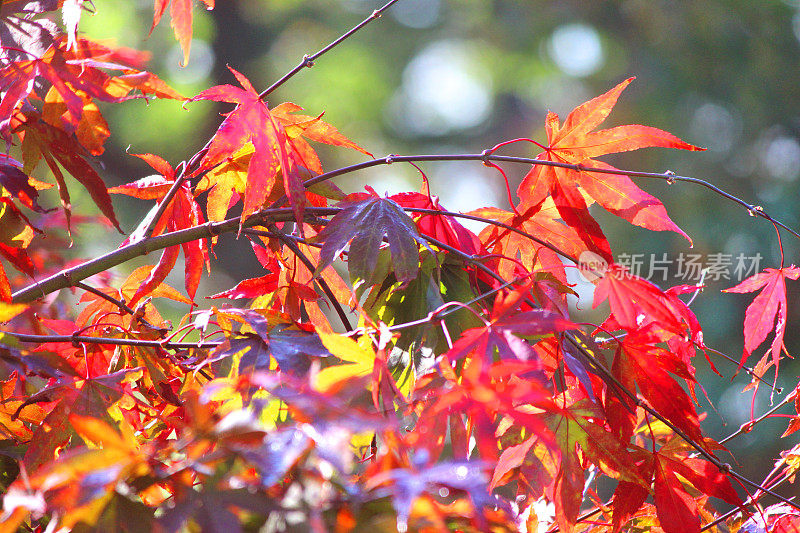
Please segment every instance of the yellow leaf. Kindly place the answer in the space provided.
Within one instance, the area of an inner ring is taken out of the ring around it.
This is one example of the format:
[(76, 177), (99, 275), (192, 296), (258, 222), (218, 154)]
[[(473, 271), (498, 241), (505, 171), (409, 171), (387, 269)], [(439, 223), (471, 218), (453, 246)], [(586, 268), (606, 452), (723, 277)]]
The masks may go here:
[(27, 308), (27, 305), (23, 304), (12, 304), (0, 302), (0, 322), (5, 322), (13, 318)]
[(315, 382), (315, 388), (320, 391), (325, 392), (334, 385), (344, 380), (354, 377), (367, 375), (373, 372), (375, 354), (371, 346), (371, 340), (366, 336), (362, 336), (358, 342), (348, 337), (335, 334), (319, 333), (322, 343), (330, 353), (343, 360), (346, 364), (329, 367), (324, 369), (317, 374)]

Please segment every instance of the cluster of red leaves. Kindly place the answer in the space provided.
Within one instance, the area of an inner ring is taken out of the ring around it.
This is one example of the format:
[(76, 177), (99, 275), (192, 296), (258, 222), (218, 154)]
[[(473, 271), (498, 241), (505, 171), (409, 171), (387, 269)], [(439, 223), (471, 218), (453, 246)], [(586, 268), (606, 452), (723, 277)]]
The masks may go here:
[[(696, 406), (694, 356), (706, 350), (698, 318), (679, 297), (695, 287), (660, 288), (614, 264), (611, 246), (588, 208), (592, 202), (644, 229), (681, 232), (660, 202), (596, 156), (652, 146), (698, 149), (661, 130), (632, 124), (595, 132), (631, 79), (575, 109), (562, 124), (552, 112), (546, 119), (547, 147), (533, 167), (521, 183), (512, 213), (491, 206), (472, 212), (490, 224), (479, 236), (464, 228), (426, 189), (381, 198), (373, 189), (346, 195), (330, 184), (310, 187), (306, 181), (324, 171), (309, 140), (367, 152), (329, 125), (289, 102), (270, 108), (244, 75), (231, 69), (240, 86), (215, 86), (190, 99), (234, 103), (205, 149), (176, 167), (154, 154), (137, 155), (158, 173), (109, 190), (90, 163), (110, 133), (96, 102), (117, 103), (137, 95), (179, 99), (183, 98), (142, 67), (142, 54), (103, 46), (75, 36), (82, 1), (38, 3), (24, 17), (61, 9), (69, 32), (32, 57), (6, 57), (0, 68), (0, 132), (22, 161), (7, 154), (0, 164), (0, 256), (28, 277), (62, 266), (56, 238), (45, 246), (35, 234), (70, 224), (70, 199), (62, 167), (85, 187), (108, 222), (119, 229), (109, 192), (154, 202), (152, 210), (120, 248), (146, 254), (162, 238), (223, 221), (237, 202), (244, 204), (236, 223), (267, 272), (210, 298), (249, 299), (250, 304), (195, 310), (200, 281), (212, 262), (215, 233), (165, 246), (158, 264), (137, 268), (121, 284), (105, 273), (80, 286), (80, 311), (73, 317), (58, 300), (27, 306), (12, 303), (11, 283), (0, 269), (0, 320), (16, 333), (49, 334), (34, 349), (21, 349), (11, 334), (0, 338), (0, 461), (5, 472), (0, 532), (22, 527), (141, 531), (303, 529), (318, 531), (397, 530), (531, 531), (548, 522), (540, 502), (552, 503), (559, 530), (698, 532), (715, 517), (712, 497), (737, 507), (742, 502), (714, 454), (725, 449), (703, 434)], [(797, 280), (800, 270), (793, 266), (758, 273), (729, 292), (762, 290), (747, 310), (743, 362), (774, 331), (770, 354), (777, 369), (787, 323), (786, 278)], [(608, 301), (609, 314), (594, 332), (570, 319), (565, 268), (557, 251), (575, 258), (592, 251), (610, 263), (595, 279), (595, 307)], [(188, 61), (192, 1), (157, 0), (154, 27), (170, 3), (173, 28)], [(49, 186), (28, 176), (43, 158), (63, 202), (57, 219), (38, 204), (39, 191)], [(788, 531), (798, 523), (795, 511), (775, 508), (747, 527)], [(164, 298), (190, 306), (178, 329), (164, 320), (154, 304)], [(165, 283), (183, 250), (186, 296)], [(593, 482), (599, 475), (615, 481), (613, 496), (605, 502)], [(346, 306), (360, 327), (336, 334), (332, 309), (347, 326)], [(782, 473), (791, 477), (800, 464), (795, 453), (786, 453)], [(339, 258), (347, 264), (349, 283), (332, 267)], [(580, 521), (581, 510), (595, 509), (591, 521)], [(178, 335), (201, 340), (175, 344)], [(38, 229), (22, 209), (36, 213)]]

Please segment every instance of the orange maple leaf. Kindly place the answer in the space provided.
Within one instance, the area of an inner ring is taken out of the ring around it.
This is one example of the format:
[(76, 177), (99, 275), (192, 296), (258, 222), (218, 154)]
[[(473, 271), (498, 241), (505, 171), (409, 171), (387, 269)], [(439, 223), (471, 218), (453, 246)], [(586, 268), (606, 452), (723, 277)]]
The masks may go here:
[[(552, 196), (562, 220), (578, 231), (591, 249), (610, 259), (610, 247), (598, 224), (588, 212), (587, 201), (595, 201), (610, 212), (644, 228), (661, 231), (667, 230), (674, 231), (692, 241), (668, 216), (662, 203), (636, 186), (629, 177), (619, 174), (592, 172), (535, 164), (519, 186), (517, 193), (521, 200), (521, 211), (543, 202), (548, 196)], [(549, 111), (545, 123), (548, 145), (537, 157), (544, 160), (616, 171), (614, 167), (592, 158), (606, 154), (633, 150), (645, 147), (667, 147), (691, 150), (703, 150), (657, 128), (638, 125), (625, 125), (598, 131), (593, 131), (610, 113), (620, 94), (634, 78), (629, 78), (606, 93), (575, 108), (561, 125), (557, 115)]]

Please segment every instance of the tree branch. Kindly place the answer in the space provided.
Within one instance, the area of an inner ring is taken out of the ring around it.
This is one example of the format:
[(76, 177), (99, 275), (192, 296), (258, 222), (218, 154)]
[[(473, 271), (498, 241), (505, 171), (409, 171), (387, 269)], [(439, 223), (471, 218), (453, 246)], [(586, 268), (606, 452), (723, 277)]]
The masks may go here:
[[(61, 289), (73, 286), (77, 282), (126, 262), (136, 257), (171, 246), (203, 238), (209, 238), (219, 234), (238, 230), (240, 219), (237, 217), (214, 223), (209, 223), (173, 232), (163, 234), (128, 245), (70, 268), (61, 271), (43, 280), (30, 285), (12, 294), (12, 301), (19, 303), (29, 302)], [(267, 220), (278, 221), (294, 220), (294, 216), (290, 208), (278, 208), (261, 212), (248, 218), (241, 226), (246, 227), (262, 224)]]
[(282, 85), (304, 68), (311, 68), (316, 60), (321, 56), (340, 44), (372, 21), (378, 19), (382, 14), (386, 10), (399, 0), (391, 0), (383, 6), (375, 10), (366, 18), (344, 34), (314, 54), (310, 55), (305, 55), (301, 61), (295, 67), (258, 95), (261, 100)]

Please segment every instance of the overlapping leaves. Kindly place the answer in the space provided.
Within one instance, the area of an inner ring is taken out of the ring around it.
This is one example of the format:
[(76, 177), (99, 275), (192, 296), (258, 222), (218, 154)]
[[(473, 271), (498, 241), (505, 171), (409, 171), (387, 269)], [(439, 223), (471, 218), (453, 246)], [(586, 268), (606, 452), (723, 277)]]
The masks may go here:
[[(124, 245), (223, 219), (239, 198), (243, 200), (242, 220), (286, 196), (298, 226), (268, 224), (251, 230), (254, 253), (270, 273), (241, 282), (214, 297), (252, 298), (252, 309), (214, 308), (183, 319), (180, 332), (201, 337), (199, 344), (172, 344), (163, 320), (147, 297), (165, 296), (192, 306), (211, 250), (203, 239), (166, 248), (157, 266), (137, 268), (117, 289), (108, 275), (94, 280), (101, 288), (85, 287), (77, 319), (40, 316), (29, 328), (63, 335), (32, 352), (0, 345), (0, 361), (8, 371), (0, 389), (0, 462), (17, 455), (26, 472), (5, 487), (3, 528), (42, 527), (41, 515), (55, 527), (119, 528), (131, 516), (145, 528), (238, 530), (243, 522), (286, 528), (300, 514), (310, 529), (352, 529), (382, 518), (401, 527), (486, 530), (516, 529), (513, 507), (503, 501), (515, 489), (520, 503), (544, 498), (556, 504), (556, 520), (563, 531), (574, 531), (583, 504), (594, 495), (585, 479), (588, 471), (618, 480), (613, 504), (601, 507), (612, 530), (657, 526), (669, 533), (699, 530), (708, 495), (735, 504), (740, 503), (725, 473), (710, 461), (689, 455), (689, 444), (708, 452), (720, 448), (703, 435), (694, 399), (694, 350), (705, 348), (698, 320), (678, 296), (685, 287), (665, 291), (613, 264), (596, 283), (595, 306), (608, 299), (611, 311), (600, 329), (613, 335), (597, 341), (569, 319), (567, 276), (559, 253), (576, 257), (588, 249), (611, 261), (611, 247), (588, 209), (592, 202), (640, 227), (684, 233), (668, 218), (664, 205), (596, 157), (651, 146), (697, 149), (666, 132), (635, 124), (597, 131), (630, 79), (572, 111), (563, 124), (549, 113), (544, 159), (580, 168), (535, 165), (518, 189), (521, 204), (508, 211), (488, 207), (472, 212), (492, 224), (477, 237), (444, 211), (428, 190), (385, 198), (372, 191), (345, 196), (332, 185), (310, 192), (304, 183), (323, 169), (307, 139), (366, 152), (320, 119), (287, 102), (271, 109), (244, 75), (231, 69), (239, 84), (211, 87), (193, 98), (233, 104), (206, 148), (179, 172), (155, 154), (141, 156), (158, 174), (109, 190), (160, 204), (174, 187), (168, 204), (154, 208)], [(26, 249), (34, 230), (17, 205), (40, 212), (35, 185), (27, 176), (42, 158), (53, 173), (67, 214), (71, 203), (61, 167), (80, 180), (109, 221), (118, 226), (103, 180), (90, 164), (110, 134), (96, 101), (118, 103), (135, 93), (180, 98), (156, 77), (138, 69), (141, 56), (76, 38), (80, 2), (29, 2), (26, 25), (44, 10), (64, 8), (68, 37), (25, 57), (11, 55), (0, 75), (0, 128), (8, 144), (20, 139), (25, 163), (0, 165), (3, 217), (15, 234), (0, 242), (0, 254), (28, 275), (35, 271)], [(786, 326), (785, 280), (800, 277), (795, 266), (758, 273), (731, 292), (761, 291), (745, 316), (745, 358), (774, 330), (771, 350), (776, 366)], [(193, 3), (188, 0), (156, 0), (153, 27), (170, 6), (173, 30), (188, 61)], [(347, 303), (359, 314), (358, 329), (343, 335), (330, 331), (322, 295), (347, 319)], [(364, 299), (328, 268), (344, 257), (353, 283), (375, 289)], [(184, 251), (186, 298), (164, 283)], [(449, 322), (442, 317), (449, 305), (476, 316), (479, 327)], [(327, 199), (342, 199), (330, 220), (306, 216), (309, 206), (327, 206)], [(22, 4), (5, 2), (0, 15), (6, 21)], [(10, 299), (10, 285), (0, 271), (0, 298)], [(109, 335), (89, 344), (78, 335)], [(45, 84), (40, 106), (35, 85)], [(436, 343), (423, 338), (436, 328)]]
[(390, 199), (379, 196), (371, 189), (368, 193), (360, 193), (352, 195), (337, 204), (343, 210), (336, 214), (316, 238), (322, 245), (317, 273), (332, 264), (335, 259), (349, 244), (348, 259), (348, 268), (352, 279), (365, 280), (369, 286), (378, 281), (376, 274), (379, 252), (385, 237), (391, 257), (391, 269), (399, 281), (406, 282), (415, 278), (419, 269), (419, 244), (428, 245), (420, 235), (414, 222), (397, 203)]
[[(564, 223), (575, 229), (590, 249), (611, 261), (610, 247), (598, 224), (588, 211), (587, 201), (596, 202), (610, 212), (627, 220), (633, 224), (652, 230), (667, 230), (676, 232), (688, 239), (685, 233), (671, 221), (660, 201), (643, 191), (627, 176), (614, 173), (591, 172), (551, 166), (535, 165), (522, 182), (517, 191), (523, 211), (544, 201), (551, 196)], [(561, 125), (558, 116), (550, 111), (545, 122), (545, 129), (548, 144), (545, 151), (536, 157), (549, 161), (573, 164), (613, 171), (618, 169), (593, 158), (606, 154), (628, 151), (646, 147), (665, 147), (695, 150), (701, 149), (681, 140), (671, 134), (655, 128), (638, 125), (626, 125), (598, 131), (591, 131), (608, 117), (620, 94), (634, 78), (630, 78), (609, 91), (575, 108)]]

